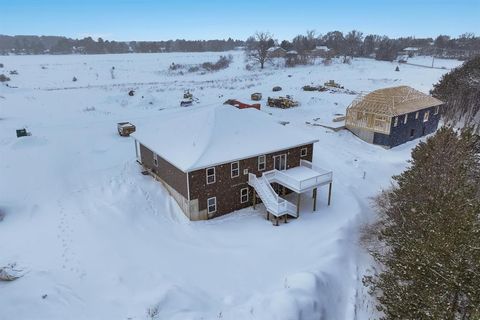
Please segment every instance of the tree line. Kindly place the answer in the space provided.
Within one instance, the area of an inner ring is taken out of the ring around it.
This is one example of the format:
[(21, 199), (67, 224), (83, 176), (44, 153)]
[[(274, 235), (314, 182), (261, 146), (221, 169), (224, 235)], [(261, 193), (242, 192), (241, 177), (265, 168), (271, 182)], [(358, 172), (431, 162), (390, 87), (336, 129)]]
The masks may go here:
[(134, 41), (126, 42), (105, 40), (101, 38), (95, 39), (88, 37), (81, 39), (73, 39), (65, 37), (49, 36), (10, 36), (0, 35), (0, 54), (104, 54), (127, 53), (148, 53), (171, 52), (205, 52), (207, 51), (220, 52), (233, 50), (244, 45), (244, 41), (234, 39), (230, 38), (226, 40), (186, 40), (182, 39), (163, 41)]
[[(278, 46), (288, 51), (294, 50), (299, 53), (300, 58), (304, 57), (317, 46), (327, 46), (333, 55), (348, 57), (374, 57), (380, 60), (394, 60), (399, 52), (406, 47), (418, 47), (421, 54), (433, 55), (451, 58), (467, 59), (473, 54), (480, 53), (480, 38), (471, 33), (466, 33), (455, 38), (445, 35), (440, 35), (435, 38), (426, 38), (406, 37), (394, 38), (373, 34), (365, 35), (362, 31), (353, 30), (349, 32), (333, 31), (318, 35), (315, 31), (308, 31), (303, 35), (298, 35), (290, 40), (276, 40), (272, 34), (265, 32), (257, 32), (266, 36), (266, 39), (258, 39), (255, 35), (244, 41), (230, 38), (226, 40), (185, 40), (181, 39), (162, 41), (134, 41), (126, 42), (105, 40), (101, 38), (95, 39), (88, 37), (81, 39), (74, 39), (57, 36), (12, 36), (0, 35), (0, 54), (89, 54), (120, 53), (195, 52), (213, 51), (217, 52), (233, 50), (240, 47), (252, 48), (261, 40), (265, 42), (260, 46), (268, 48)], [(304, 63), (309, 59), (303, 59)]]
[(317, 47), (322, 46), (328, 47), (329, 53), (326, 57), (340, 56), (344, 57), (344, 62), (348, 62), (348, 57), (371, 57), (378, 60), (393, 61), (406, 47), (415, 47), (420, 54), (459, 59), (467, 59), (480, 54), (480, 38), (471, 33), (465, 33), (456, 38), (440, 35), (434, 39), (429, 38), (402, 37), (394, 39), (384, 36), (373, 34), (364, 35), (361, 31), (355, 30), (345, 33), (338, 31), (332, 31), (322, 35), (312, 30), (303, 35), (299, 35), (290, 40), (277, 40), (270, 32), (258, 32), (246, 40), (245, 45), (247, 56), (252, 60), (259, 63), (262, 68), (269, 57), (268, 50), (273, 47), (278, 47), (296, 54), (295, 64), (307, 64), (315, 58), (314, 52)]

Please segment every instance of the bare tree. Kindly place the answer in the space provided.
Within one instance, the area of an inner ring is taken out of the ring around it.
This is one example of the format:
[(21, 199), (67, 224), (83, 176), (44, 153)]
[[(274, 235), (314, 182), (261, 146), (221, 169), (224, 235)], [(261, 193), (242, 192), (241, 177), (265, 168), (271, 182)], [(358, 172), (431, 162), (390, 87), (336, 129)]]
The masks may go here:
[(363, 33), (356, 30), (351, 30), (345, 37), (345, 47), (344, 56), (348, 55), (348, 56), (352, 57), (360, 55), (360, 53), (363, 41)]
[(264, 68), (264, 64), (269, 60), (268, 49), (274, 46), (275, 42), (273, 39), (273, 35), (268, 32), (256, 32), (254, 36), (248, 38), (246, 42), (246, 54), (249, 59), (259, 63), (262, 69)]

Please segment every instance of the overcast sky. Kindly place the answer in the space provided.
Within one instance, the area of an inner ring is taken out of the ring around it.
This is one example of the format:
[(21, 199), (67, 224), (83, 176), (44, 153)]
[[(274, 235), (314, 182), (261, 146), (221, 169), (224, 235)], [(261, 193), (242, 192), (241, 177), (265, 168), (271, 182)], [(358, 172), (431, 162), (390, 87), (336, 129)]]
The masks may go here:
[(366, 34), (373, 33), (394, 37), (412, 35), (419, 37), (434, 36), (441, 34), (456, 36), (466, 32), (480, 33), (480, 0), (332, 0), (328, 1), (318, 0), (241, 0), (235, 1), (219, 0), (58, 0), (0, 0), (0, 34), (61, 35), (76, 38), (90, 36), (113, 40), (163, 40), (180, 38), (189, 39), (200, 39), (231, 38), (244, 39), (258, 30), (272, 32), (277, 39), (289, 39), (298, 34), (312, 29), (322, 34), (333, 30), (348, 31), (354, 29), (362, 31)]

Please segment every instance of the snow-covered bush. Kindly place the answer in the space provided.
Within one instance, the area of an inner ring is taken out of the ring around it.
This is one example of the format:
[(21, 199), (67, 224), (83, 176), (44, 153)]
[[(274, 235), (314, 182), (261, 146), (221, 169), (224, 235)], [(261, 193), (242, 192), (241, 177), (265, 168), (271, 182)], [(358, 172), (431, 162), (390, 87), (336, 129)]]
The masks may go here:
[(10, 78), (4, 75), (5, 74), (0, 74), (0, 82), (5, 82), (10, 81)]

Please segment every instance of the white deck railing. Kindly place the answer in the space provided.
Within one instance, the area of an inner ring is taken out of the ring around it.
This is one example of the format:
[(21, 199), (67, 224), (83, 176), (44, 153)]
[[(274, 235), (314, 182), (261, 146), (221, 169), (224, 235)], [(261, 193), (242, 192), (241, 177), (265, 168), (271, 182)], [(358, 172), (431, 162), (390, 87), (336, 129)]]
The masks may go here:
[(286, 214), (296, 216), (296, 206), (288, 201), (282, 198), (274, 191), (266, 177), (262, 175), (259, 179), (255, 174), (249, 173), (249, 183), (257, 192), (260, 198), (263, 202), (268, 211), (273, 215), (277, 217)]
[(275, 169), (264, 173), (263, 175), (268, 181), (280, 183), (281, 184), (296, 192), (302, 192), (306, 190), (332, 182), (333, 172), (325, 170), (314, 165), (310, 162), (305, 160), (301, 160), (299, 165), (308, 168), (318, 173), (318, 175), (313, 177), (301, 180), (296, 179), (283, 171), (280, 171)]

